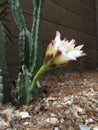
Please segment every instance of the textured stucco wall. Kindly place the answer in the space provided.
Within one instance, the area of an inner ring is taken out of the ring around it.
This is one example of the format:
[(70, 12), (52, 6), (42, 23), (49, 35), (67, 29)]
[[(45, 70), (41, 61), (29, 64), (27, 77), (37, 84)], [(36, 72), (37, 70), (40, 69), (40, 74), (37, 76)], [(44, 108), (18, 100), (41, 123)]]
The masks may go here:
[[(96, 42), (96, 18), (95, 5), (95, 1), (93, 0), (45, 0), (45, 3), (43, 8), (43, 12), (41, 26), (41, 42), (42, 40), (41, 46), (42, 48), (47, 46), (48, 43), (54, 38), (56, 30), (59, 30), (61, 33), (63, 39), (65, 36), (69, 39), (73, 38), (76, 39), (77, 44), (85, 44), (85, 49), (88, 56), (88, 60), (89, 58), (92, 62), (91, 67), (92, 65), (96, 67), (97, 56)], [(13, 21), (11, 20), (10, 25), (12, 31), (15, 36), (15, 45), (8, 44), (7, 55), (8, 61), (8, 65), (11, 77), (15, 77), (17, 76), (18, 68), (18, 42), (17, 38), (18, 34), (18, 31)], [(22, 5), (23, 3), (22, 8), (24, 9), (25, 15), (29, 24), (29, 27), (31, 27), (32, 21), (32, 1), (22, 0), (21, 1)], [(11, 19), (11, 15), (9, 18), (10, 19)]]

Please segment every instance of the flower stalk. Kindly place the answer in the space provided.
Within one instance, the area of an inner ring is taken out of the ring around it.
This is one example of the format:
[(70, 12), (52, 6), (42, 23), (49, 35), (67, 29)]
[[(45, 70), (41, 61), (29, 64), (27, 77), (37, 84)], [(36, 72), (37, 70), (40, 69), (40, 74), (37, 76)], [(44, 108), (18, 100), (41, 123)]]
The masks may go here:
[(38, 71), (35, 75), (33, 79), (31, 84), (30, 91), (33, 91), (36, 86), (37, 81), (41, 75), (43, 73), (49, 69), (50, 68), (45, 65), (42, 65)]

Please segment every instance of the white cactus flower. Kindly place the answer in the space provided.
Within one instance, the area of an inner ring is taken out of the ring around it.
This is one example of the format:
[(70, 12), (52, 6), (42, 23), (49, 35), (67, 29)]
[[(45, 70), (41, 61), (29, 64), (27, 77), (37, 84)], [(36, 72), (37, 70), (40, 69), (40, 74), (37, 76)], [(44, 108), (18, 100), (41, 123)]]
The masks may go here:
[(77, 60), (77, 58), (87, 55), (82, 51), (84, 50), (80, 50), (83, 48), (83, 45), (78, 45), (80, 46), (75, 47), (75, 40), (73, 39), (69, 42), (65, 37), (64, 40), (61, 40), (60, 36), (61, 37), (60, 31), (59, 33), (57, 30), (55, 39), (51, 41), (47, 48), (45, 56), (44, 63), (45, 64), (51, 67), (54, 66), (60, 66), (66, 64), (70, 61), (75, 60)]

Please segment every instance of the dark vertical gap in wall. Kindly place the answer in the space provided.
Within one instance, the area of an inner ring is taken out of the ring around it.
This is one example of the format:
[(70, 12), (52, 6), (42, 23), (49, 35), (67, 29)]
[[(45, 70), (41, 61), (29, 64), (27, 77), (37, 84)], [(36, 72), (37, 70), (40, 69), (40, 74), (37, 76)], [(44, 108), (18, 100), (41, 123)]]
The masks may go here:
[(96, 17), (96, 33), (97, 31), (96, 36), (97, 36), (96, 40), (97, 40), (96, 44), (97, 56), (97, 68), (98, 66), (98, 0), (95, 0), (95, 5)]

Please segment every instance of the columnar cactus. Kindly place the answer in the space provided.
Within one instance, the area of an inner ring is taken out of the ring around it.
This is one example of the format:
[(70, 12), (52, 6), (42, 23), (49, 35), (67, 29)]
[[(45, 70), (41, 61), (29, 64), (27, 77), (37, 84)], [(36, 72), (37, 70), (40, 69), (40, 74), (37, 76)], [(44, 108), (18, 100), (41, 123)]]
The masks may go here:
[(0, 104), (2, 104), (3, 98), (3, 76), (2, 78), (1, 68), (0, 71)]
[[(5, 45), (6, 41), (6, 35), (4, 25), (3, 27), (2, 23), (0, 23), (0, 71), (1, 69), (0, 76), (0, 95), (2, 95), (0, 98), (2, 99), (0, 99), (3, 103), (3, 100), (5, 102), (9, 100), (10, 94), (10, 90), (8, 84), (7, 70), (6, 59), (6, 43)], [(3, 86), (3, 91), (2, 88), (2, 84)]]
[(40, 22), (41, 16), (42, 6), (44, 2), (44, 0), (33, 0), (33, 22), (31, 30), (29, 30), (22, 10), (20, 6), (19, 0), (8, 0), (11, 7), (12, 13), (16, 24), (19, 30), (19, 54), (20, 70), (18, 77), (17, 82), (18, 101), (23, 104), (26, 103), (28, 103), (30, 99), (31, 96), (32, 98), (32, 95), (29, 89), (29, 88), (31, 85), (31, 80), (33, 77), (35, 73), (36, 67), (36, 62), (38, 57), (37, 57), (39, 37), (39, 32)]
[[(30, 53), (34, 55), (31, 55), (31, 64), (32, 62), (31, 66), (32, 64), (31, 68), (32, 66), (31, 71), (34, 72), (34, 68), (36, 72), (37, 66), (36, 68), (37, 64), (36, 65), (37, 59), (38, 48), (39, 38), (39, 33), (40, 23), (42, 11), (43, 4), (44, 0), (33, 0), (33, 8), (34, 6), (33, 13), (33, 23), (31, 33), (33, 40), (34, 45), (33, 43), (32, 53)], [(33, 57), (33, 61), (32, 59)]]

